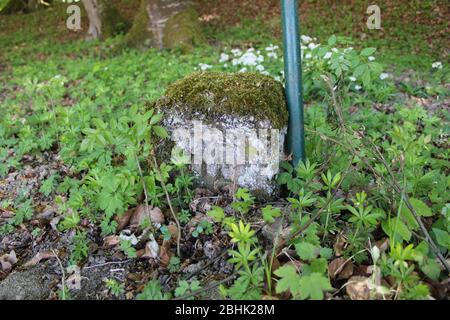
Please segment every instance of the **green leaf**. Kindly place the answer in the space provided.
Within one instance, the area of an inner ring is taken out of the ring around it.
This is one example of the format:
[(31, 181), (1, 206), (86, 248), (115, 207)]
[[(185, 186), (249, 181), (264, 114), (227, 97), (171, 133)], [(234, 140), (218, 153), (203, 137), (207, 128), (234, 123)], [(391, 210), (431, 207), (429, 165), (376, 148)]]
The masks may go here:
[(398, 241), (409, 241), (411, 238), (412, 234), (408, 227), (406, 225), (401, 219), (397, 218), (392, 218), (382, 222), (382, 228), (385, 233), (389, 236), (391, 237), (391, 236)]
[(374, 48), (366, 48), (362, 50), (361, 53), (362, 56), (369, 56), (373, 54), (378, 49)]
[(320, 256), (325, 259), (327, 260), (331, 259), (331, 258), (333, 254), (333, 250), (330, 248), (321, 248), (320, 251)]
[(213, 206), (213, 209), (208, 212), (207, 215), (213, 218), (216, 222), (220, 223), (225, 218), (225, 214), (223, 209), (222, 208), (217, 206)]
[(422, 267), (421, 265), (421, 270), (431, 279), (437, 281), (439, 278), (441, 271), (441, 269), (439, 264), (437, 261), (429, 259)]
[(286, 265), (277, 269), (274, 273), (276, 276), (280, 277), (280, 281), (279, 279), (276, 286), (276, 293), (281, 293), (289, 290), (294, 297), (299, 295), (300, 291), (300, 277), (296, 269), (291, 265)]
[(335, 45), (337, 41), (337, 37), (334, 35), (332, 35), (328, 40), (328, 44), (329, 46), (333, 46)]
[(317, 257), (317, 247), (309, 243), (303, 242), (301, 243), (295, 244), (296, 251), (302, 260), (311, 260)]
[(326, 259), (322, 258), (317, 258), (319, 259), (313, 259), (310, 265), (311, 274), (312, 273), (317, 273), (324, 274), (327, 272), (328, 268), (328, 264)]
[(447, 232), (440, 229), (434, 228), (432, 229), (435, 236), (438, 244), (448, 250), (450, 250), (450, 234)]
[(168, 137), (168, 133), (166, 129), (164, 127), (160, 126), (153, 126), (152, 128), (155, 134), (161, 138), (165, 139), (166, 138)]
[(302, 299), (321, 300), (324, 298), (324, 292), (328, 291), (333, 289), (330, 283), (328, 278), (323, 275), (319, 273), (313, 273), (310, 275), (301, 277), (300, 282), (300, 295)]
[(269, 205), (262, 209), (262, 214), (263, 218), (266, 223), (272, 223), (276, 220), (274, 218), (282, 216), (281, 215), (281, 210), (278, 208), (273, 208), (272, 205)]
[[(421, 216), (426, 217), (430, 217), (434, 215), (434, 214), (430, 208), (422, 201), (418, 199), (414, 198), (410, 198), (410, 202), (412, 206), (418, 215)], [(407, 208), (406, 204), (405, 207), (407, 211), (408, 209), (408, 212), (412, 212)]]

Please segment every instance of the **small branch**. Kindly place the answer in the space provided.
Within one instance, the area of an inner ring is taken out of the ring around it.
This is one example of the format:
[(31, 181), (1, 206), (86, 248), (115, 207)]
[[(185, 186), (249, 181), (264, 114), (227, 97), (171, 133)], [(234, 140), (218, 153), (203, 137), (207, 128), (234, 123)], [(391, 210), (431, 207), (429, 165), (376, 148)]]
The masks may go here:
[(158, 174), (160, 175), (161, 179), (161, 184), (167, 200), (172, 216), (176, 223), (178, 231), (177, 238), (177, 254), (180, 258), (180, 251), (181, 231), (181, 226), (178, 219), (176, 214), (173, 208), (169, 193), (168, 192), (167, 187), (165, 183), (158, 165), (155, 157), (153, 153), (152, 155), (152, 159), (154, 167)]
[[(138, 169), (139, 173), (142, 183), (144, 193), (145, 201), (145, 209), (147, 217), (150, 217), (150, 213), (148, 204), (149, 202), (148, 193), (145, 182), (142, 170), (140, 165), (139, 160), (137, 156), (135, 156)], [(154, 232), (153, 228), (153, 224), (151, 222), (150, 226), (151, 225), (152, 232)]]
[(56, 253), (54, 249), (50, 249), (57, 260), (59, 264), (62, 274), (62, 299), (65, 300), (66, 300), (66, 298), (65, 293), (66, 295), (65, 286), (65, 280), (66, 282), (65, 271), (63, 265), (60, 259)]

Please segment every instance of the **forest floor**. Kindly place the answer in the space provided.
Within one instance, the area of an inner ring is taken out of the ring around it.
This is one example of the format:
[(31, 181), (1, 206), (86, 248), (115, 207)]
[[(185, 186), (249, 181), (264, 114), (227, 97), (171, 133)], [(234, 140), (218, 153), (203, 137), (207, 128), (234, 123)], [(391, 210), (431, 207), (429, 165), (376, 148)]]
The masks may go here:
[[(30, 14), (0, 18), (0, 160), (0, 299), (133, 299), (146, 288), (149, 281), (158, 279), (163, 291), (181, 297), (202, 288), (195, 297), (201, 299), (221, 298), (216, 280), (230, 287), (236, 266), (230, 262), (228, 249), (233, 245), (227, 231), (208, 214), (216, 206), (224, 208), (226, 214), (232, 214), (236, 197), (230, 188), (213, 192), (200, 188), (189, 190), (189, 202), (179, 208), (182, 238), (179, 257), (175, 255), (177, 230), (166, 202), (156, 199), (153, 208), (160, 208), (164, 227), (153, 242), (139, 225), (143, 198), (141, 194), (114, 218), (115, 231), (105, 237), (99, 206), (86, 211), (73, 195), (92, 196), (86, 188), (87, 176), (93, 181), (100, 169), (91, 167), (103, 160), (92, 150), (88, 155), (78, 151), (87, 136), (86, 128), (101, 128), (92, 124), (101, 109), (103, 121), (134, 116), (123, 110), (137, 105), (141, 107), (161, 97), (169, 84), (205, 66), (215, 71), (240, 71), (220, 62), (221, 54), (232, 49), (263, 51), (274, 44), (281, 46), (279, 0), (202, 2), (198, 11), (211, 46), (196, 49), (190, 54), (150, 50), (144, 53), (131, 50), (119, 55), (110, 54), (110, 50), (118, 40), (88, 43), (83, 41), (84, 32), (72, 33), (65, 26), (65, 9), (61, 7)], [(363, 124), (385, 150), (407, 152), (411, 149), (424, 180), (411, 182), (411, 194), (433, 212), (422, 217), (429, 231), (446, 227), (440, 215), (447, 217), (450, 184), (448, 180), (450, 99), (448, 24), (449, 10), (446, 1), (378, 1), (382, 8), (383, 30), (365, 30), (366, 5), (359, 1), (321, 1), (302, 1), (301, 13), (303, 33), (325, 44), (333, 34), (352, 38), (354, 48), (377, 47), (377, 60), (385, 66), (386, 83), (380, 82), (360, 94), (356, 88), (349, 89), (345, 119), (352, 128)], [(391, 200), (389, 190), (356, 161), (350, 160), (352, 170), (347, 170), (347, 162), (333, 158), (329, 153), (349, 154), (326, 143), (318, 142), (314, 132), (307, 137), (311, 146), (308, 151), (319, 166), (312, 184), (323, 184), (324, 188), (312, 190), (318, 201), (330, 201), (336, 205), (324, 219), (320, 219), (305, 239), (319, 248), (333, 250), (332, 254), (321, 253), (320, 259), (325, 259), (333, 290), (326, 290), (326, 299), (364, 298), (365, 293), (350, 284), (349, 278), (362, 283), (373, 275), (373, 257), (348, 218), (350, 205), (357, 207), (355, 196), (368, 192), (371, 204), (396, 211), (399, 199)], [(384, 271), (379, 283), (397, 290), (394, 297), (446, 299), (450, 291), (449, 275), (428, 251), (419, 261), (412, 259), (414, 277), (399, 280), (395, 271)], [(321, 131), (319, 137), (334, 132), (326, 123), (328, 101), (312, 90), (306, 97), (308, 129)], [(247, 221), (256, 232), (261, 248), (271, 250), (276, 228), (261, 217), (261, 210), (266, 204), (251, 201)], [(392, 240), (385, 217), (370, 227), (369, 237), (387, 255), (386, 270), (395, 255), (388, 245)], [(290, 263), (297, 266), (298, 252), (287, 246), (275, 259), (278, 266)], [(395, 235), (419, 248), (423, 238), (412, 222), (409, 231)], [(270, 204), (288, 216), (292, 212), (292, 203), (285, 196)], [(280, 59), (272, 61), (266, 57), (265, 68), (275, 77), (281, 75), (282, 63)], [(418, 174), (416, 163), (409, 168), (392, 169), (407, 180)], [(121, 9), (127, 19), (132, 18), (137, 1), (128, 1)], [(320, 176), (329, 172), (343, 177), (338, 187)], [(448, 252), (437, 231), (432, 237), (448, 262)], [(415, 143), (429, 144), (426, 155), (418, 152)], [(399, 295), (398, 280), (409, 289)], [(156, 258), (151, 246), (156, 243), (160, 250)], [(369, 152), (362, 148), (356, 158), (362, 158)], [(429, 288), (425, 295), (418, 285), (423, 283)], [(78, 205), (79, 214), (66, 214)], [(281, 228), (290, 229), (288, 222), (280, 221)], [(290, 296), (285, 292), (276, 297), (282, 299)], [(399, 162), (386, 156), (395, 167)], [(440, 61), (444, 67), (431, 67)], [(400, 143), (409, 144), (403, 150)], [(265, 287), (263, 297), (269, 296)]]

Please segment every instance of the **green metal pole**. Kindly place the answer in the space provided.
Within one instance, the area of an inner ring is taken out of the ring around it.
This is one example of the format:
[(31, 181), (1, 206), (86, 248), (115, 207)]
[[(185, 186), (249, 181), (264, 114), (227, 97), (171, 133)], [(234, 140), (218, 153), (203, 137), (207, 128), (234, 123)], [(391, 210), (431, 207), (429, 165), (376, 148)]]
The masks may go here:
[(298, 14), (298, 0), (281, 0), (282, 11), (283, 31), (284, 54), (285, 76), (285, 88), (287, 103), (289, 111), (288, 144), (289, 151), (293, 156), (293, 164), (296, 165), (300, 161), (305, 161), (304, 117), (303, 106), (302, 81), (301, 56), (300, 35), (300, 28)]

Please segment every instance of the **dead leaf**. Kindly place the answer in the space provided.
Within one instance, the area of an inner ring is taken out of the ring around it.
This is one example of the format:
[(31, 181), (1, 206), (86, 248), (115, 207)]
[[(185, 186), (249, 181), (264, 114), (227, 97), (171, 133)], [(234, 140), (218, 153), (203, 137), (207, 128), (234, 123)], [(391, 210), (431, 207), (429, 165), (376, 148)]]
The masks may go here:
[(142, 254), (142, 257), (147, 258), (151, 258), (156, 259), (159, 255), (159, 251), (160, 249), (158, 244), (152, 235), (150, 238), (150, 241), (147, 242), (145, 248), (145, 252), (143, 256)]
[(336, 239), (335, 243), (334, 244), (334, 248), (335, 254), (338, 258), (339, 257), (341, 256), (346, 244), (346, 240), (344, 236), (341, 234), (339, 234)]
[(52, 258), (56, 258), (52, 251), (45, 251), (44, 252), (40, 252), (37, 254), (30, 260), (23, 265), (23, 267), (27, 268), (30, 267), (37, 265), (40, 261), (45, 260)]
[(347, 279), (351, 277), (353, 275), (354, 267), (353, 263), (341, 257), (342, 258), (337, 258), (330, 262), (328, 269), (329, 271), (330, 278), (333, 279), (337, 278), (338, 280)]
[(119, 244), (120, 242), (120, 237), (116, 235), (112, 235), (104, 238), (103, 243), (103, 247), (106, 248), (112, 248)]
[(165, 240), (160, 248), (159, 259), (160, 257), (160, 265), (165, 268), (167, 268), (170, 262), (170, 255), (171, 257), (170, 248), (170, 242)]
[(123, 230), (129, 224), (130, 220), (133, 215), (135, 211), (135, 209), (131, 209), (120, 215), (115, 216), (114, 220), (115, 220), (117, 224), (116, 231), (119, 232)]
[(136, 209), (130, 221), (130, 225), (136, 226), (140, 225), (144, 222), (146, 218), (148, 219), (154, 224), (159, 226), (165, 223), (164, 215), (163, 215), (162, 211), (158, 208), (157, 207), (153, 208), (149, 206), (146, 207), (145, 205), (139, 205)]
[(74, 266), (70, 269), (67, 270), (73, 274), (66, 279), (65, 283), (68, 289), (71, 290), (81, 290), (81, 274), (80, 269), (78, 266)]
[(173, 224), (169, 224), (168, 226), (168, 230), (171, 235), (171, 240), (176, 240), (178, 236), (178, 230), (177, 226)]
[(370, 298), (370, 294), (371, 290), (370, 289), (369, 278), (365, 277), (355, 276), (351, 278), (347, 281), (346, 287), (346, 291), (349, 296), (351, 300), (369, 300)]
[(385, 238), (375, 242), (375, 247), (376, 245), (379, 249), (381, 253), (386, 251), (389, 247), (390, 242), (389, 239), (389, 238)]
[(51, 218), (50, 224), (51, 228), (55, 231), (57, 231), (57, 226), (59, 222), (63, 217), (62, 215), (59, 215), (57, 216), (52, 219)]
[(3, 271), (9, 271), (12, 269), (13, 265), (17, 263), (17, 259), (16, 254), (14, 250), (10, 250), (12, 251), (9, 254), (5, 254), (0, 257), (0, 263)]

